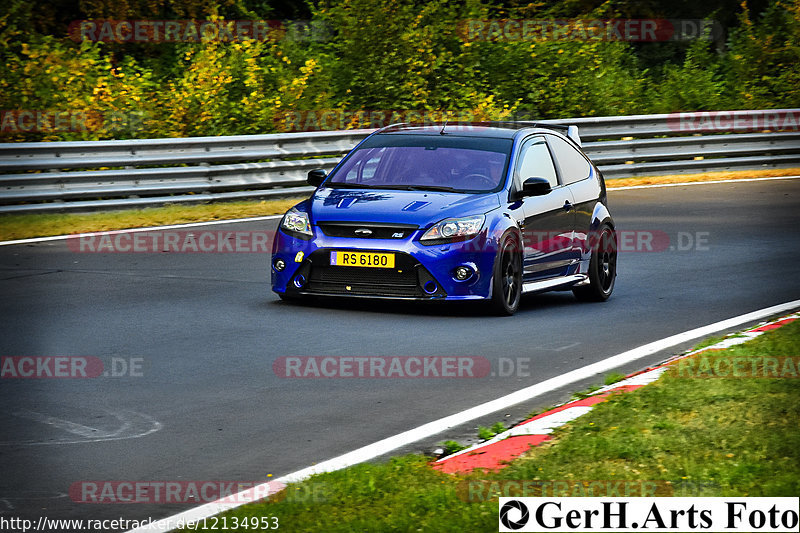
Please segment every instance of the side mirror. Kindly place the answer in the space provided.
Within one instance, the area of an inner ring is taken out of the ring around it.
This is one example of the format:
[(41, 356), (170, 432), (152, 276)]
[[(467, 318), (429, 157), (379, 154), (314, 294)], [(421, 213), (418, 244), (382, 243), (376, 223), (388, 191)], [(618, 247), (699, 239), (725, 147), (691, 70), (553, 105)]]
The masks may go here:
[(550, 183), (546, 178), (536, 177), (530, 177), (523, 182), (520, 196), (524, 197), (531, 196), (541, 196), (550, 193), (552, 189)]
[(312, 186), (317, 187), (327, 178), (327, 172), (323, 169), (313, 169), (308, 172), (307, 177), (307, 183)]

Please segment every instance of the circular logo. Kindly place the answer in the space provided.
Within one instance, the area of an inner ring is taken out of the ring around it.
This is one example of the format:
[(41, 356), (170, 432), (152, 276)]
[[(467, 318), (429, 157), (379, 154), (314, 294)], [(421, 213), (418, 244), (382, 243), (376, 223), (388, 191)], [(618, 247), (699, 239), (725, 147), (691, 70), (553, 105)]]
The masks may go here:
[[(517, 500), (510, 500), (505, 503), (500, 510), (500, 520), (504, 527), (514, 530), (520, 529), (526, 525), (529, 519), (529, 510), (525, 504)], [(520, 515), (519, 519), (516, 521), (509, 519), (508, 514), (513, 510), (517, 510)]]

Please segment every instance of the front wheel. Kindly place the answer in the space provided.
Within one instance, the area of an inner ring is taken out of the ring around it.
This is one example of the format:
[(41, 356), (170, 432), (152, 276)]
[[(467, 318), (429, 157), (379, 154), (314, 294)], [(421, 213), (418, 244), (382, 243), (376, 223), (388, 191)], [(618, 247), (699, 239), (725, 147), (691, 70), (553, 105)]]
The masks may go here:
[(505, 235), (502, 240), (495, 261), (493, 277), (491, 307), (494, 313), (501, 316), (509, 316), (514, 314), (519, 307), (522, 291), (522, 263), (516, 239), (511, 235)]
[(607, 224), (603, 224), (596, 234), (599, 238), (592, 250), (589, 267), (589, 285), (574, 288), (573, 293), (579, 300), (600, 302), (608, 299), (613, 291), (617, 270), (617, 244), (615, 231)]

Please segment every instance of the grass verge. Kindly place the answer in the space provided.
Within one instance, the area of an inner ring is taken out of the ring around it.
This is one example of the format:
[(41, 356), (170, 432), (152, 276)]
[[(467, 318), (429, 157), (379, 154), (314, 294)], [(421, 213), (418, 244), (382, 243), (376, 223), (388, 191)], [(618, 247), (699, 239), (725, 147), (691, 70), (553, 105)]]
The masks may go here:
[[(246, 202), (215, 203), (195, 205), (170, 205), (162, 207), (90, 213), (63, 213), (0, 215), (0, 241), (111, 230), (241, 218), (274, 214), (281, 214), (301, 199), (297, 197), (288, 199)], [(738, 171), (618, 179), (606, 181), (609, 189), (623, 186), (742, 179), (749, 178), (800, 175), (800, 168), (751, 171)]]
[(194, 205), (170, 205), (159, 207), (108, 212), (0, 215), (0, 240), (11, 240), (47, 236), (115, 230), (120, 229), (157, 226), (282, 214), (290, 207), (300, 201), (300, 197), (276, 200), (245, 202), (213, 203)]
[[(653, 481), (659, 488), (655, 495), (696, 496), (796, 496), (800, 491), (800, 379), (752, 378), (691, 379), (671, 370), (655, 383), (633, 392), (617, 395), (555, 433), (554, 439), (522, 456), (501, 472), (460, 477), (440, 473), (429, 468), (428, 458), (416, 455), (401, 456), (380, 464), (362, 464), (336, 472), (318, 475), (290, 487), (275, 500), (250, 504), (222, 515), (230, 528), (231, 521), (276, 516), (282, 528), (293, 531), (497, 531), (498, 507), (494, 489), (512, 481), (539, 481), (544, 496), (593, 495), (574, 492), (586, 480), (633, 484)], [(800, 320), (743, 344), (724, 351), (704, 353), (695, 357), (720, 358), (797, 357), (800, 340)], [(477, 484), (487, 490), (464, 490)]]
[(731, 171), (722, 171), (693, 174), (681, 174), (646, 177), (636, 177), (607, 180), (607, 187), (610, 189), (627, 186), (668, 184), (673, 183), (686, 183), (746, 179), (791, 176), (800, 175), (800, 168), (796, 168)]

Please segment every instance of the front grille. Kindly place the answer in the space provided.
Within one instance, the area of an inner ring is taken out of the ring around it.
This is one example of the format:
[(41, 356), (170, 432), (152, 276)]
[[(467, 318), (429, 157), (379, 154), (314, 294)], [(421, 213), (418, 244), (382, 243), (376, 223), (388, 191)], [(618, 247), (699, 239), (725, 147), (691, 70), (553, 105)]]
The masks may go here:
[(418, 287), (417, 276), (414, 270), (399, 272), (395, 269), (391, 269), (325, 266), (312, 267), (312, 273), (306, 291), (335, 294), (380, 295), (403, 297), (423, 297), (422, 291)]
[(319, 250), (308, 256), (311, 264), (307, 283), (301, 291), (308, 293), (335, 295), (395, 297), (414, 298), (430, 298), (446, 296), (440, 287), (431, 295), (422, 290), (422, 284), (434, 278), (409, 254), (395, 252), (395, 268), (369, 268), (342, 266), (331, 266), (329, 262), (330, 250)]
[(381, 239), (403, 239), (408, 237), (417, 230), (418, 226), (412, 225), (371, 223), (369, 222), (360, 223), (346, 222), (323, 222), (318, 224), (319, 227), (326, 236), (337, 237)]

